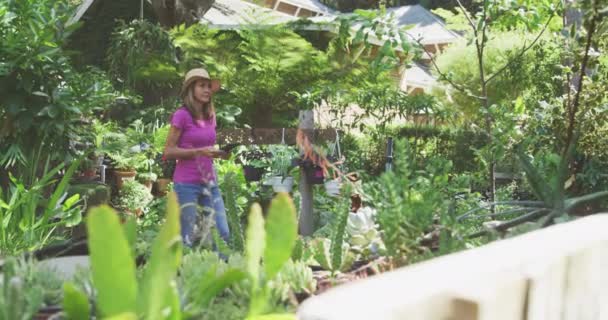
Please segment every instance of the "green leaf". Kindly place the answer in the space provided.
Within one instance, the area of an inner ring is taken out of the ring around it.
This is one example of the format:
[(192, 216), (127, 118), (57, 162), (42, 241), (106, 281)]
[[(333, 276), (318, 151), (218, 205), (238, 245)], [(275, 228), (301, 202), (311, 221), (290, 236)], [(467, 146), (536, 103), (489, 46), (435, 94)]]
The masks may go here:
[(589, 202), (602, 200), (603, 199), (608, 198), (608, 191), (599, 191), (601, 192), (597, 192), (573, 198), (567, 199), (565, 202), (565, 211), (569, 211), (579, 206)]
[(171, 286), (169, 291), (168, 289), (166, 296), (165, 301), (167, 301), (169, 307), (170, 313), (162, 319), (165, 320), (183, 320), (184, 316), (181, 311), (181, 304), (178, 290), (175, 280), (170, 283)]
[(200, 287), (201, 295), (200, 304), (206, 308), (212, 300), (214, 298), (226, 288), (246, 278), (246, 273), (240, 270), (236, 269), (231, 269), (225, 272), (220, 276), (216, 278), (216, 268), (214, 267), (209, 270), (209, 271), (206, 277), (204, 277), (205, 283)]
[(526, 177), (535, 194), (540, 200), (544, 202), (546, 206), (551, 207), (553, 204), (551, 200), (551, 192), (550, 188), (544, 180), (536, 168), (532, 164), (522, 150), (518, 150), (517, 154), (521, 164), (526, 174)]
[(245, 318), (247, 319), (245, 320), (297, 320), (297, 318), (295, 314), (270, 314), (266, 315), (259, 315)]
[[(138, 314), (146, 319), (162, 319), (163, 310), (169, 308), (173, 305), (173, 301), (169, 299), (167, 293), (171, 288), (171, 284), (177, 272), (181, 258), (182, 243), (180, 235), (179, 214), (179, 207), (175, 193), (171, 192), (168, 196), (166, 220), (152, 246), (151, 255), (145, 270), (138, 303)], [(172, 314), (180, 310), (171, 310)]]
[(126, 220), (123, 225), (124, 232), (126, 236), (129, 246), (130, 247), (132, 256), (135, 258), (135, 248), (137, 236), (137, 222), (135, 217), (131, 216), (129, 216)]
[(137, 320), (137, 317), (135, 313), (127, 312), (128, 313), (124, 313), (117, 315), (109, 317), (103, 318), (103, 320)]
[(63, 288), (64, 293), (63, 304), (63, 310), (68, 320), (86, 320), (90, 319), (90, 307), (88, 299), (86, 295), (75, 287), (71, 282), (65, 282)]
[(280, 270), (285, 263), (290, 258), (297, 239), (297, 225), (296, 210), (290, 196), (286, 193), (279, 193), (272, 201), (269, 210), (265, 225), (266, 237), (266, 244), (264, 254), (264, 262), (266, 279), (272, 279)]
[(245, 253), (246, 257), (247, 271), (252, 280), (254, 289), (257, 289), (260, 273), (260, 261), (264, 251), (265, 241), (265, 237), (264, 220), (262, 214), (262, 210), (258, 203), (254, 203), (251, 208), (250, 211), (248, 224), (246, 232), (246, 242)]
[[(62, 197), (68, 186), (68, 184), (76, 170), (79, 166), (82, 159), (82, 157), (73, 162), (67, 170), (60, 182), (55, 189), (49, 200), (48, 204), (45, 210), (44, 216), (46, 221), (51, 216), (55, 209), (57, 205), (60, 198)], [(56, 168), (58, 171), (57, 167), (54, 169), (50, 172), (55, 172)]]
[(135, 272), (135, 264), (126, 238), (116, 212), (106, 205), (91, 209), (87, 219), (88, 243), (89, 247), (93, 282), (97, 290), (97, 299), (98, 315), (108, 317), (136, 311), (136, 304), (137, 286)]

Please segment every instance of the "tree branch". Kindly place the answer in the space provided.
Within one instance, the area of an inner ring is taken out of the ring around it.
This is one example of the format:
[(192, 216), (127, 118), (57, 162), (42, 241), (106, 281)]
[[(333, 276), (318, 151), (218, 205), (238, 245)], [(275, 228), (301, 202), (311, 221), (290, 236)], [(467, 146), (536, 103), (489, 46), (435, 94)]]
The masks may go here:
[(523, 56), (528, 50), (532, 48), (544, 33), (546, 30), (552, 19), (554, 15), (553, 16), (553, 11), (552, 14), (547, 21), (542, 29), (529, 46), (524, 46), (524, 47), (515, 58), (510, 59), (507, 63), (496, 72), (490, 76), (488, 78), (485, 82), (488, 83), (497, 76), (505, 70), (512, 64)]
[(425, 52), (429, 57), (433, 66), (442, 79), (449, 83), (451, 86), (460, 91), (468, 96), (473, 97), (473, 98), (482, 100), (482, 98), (483, 97), (472, 94), (471, 91), (462, 86), (455, 83), (450, 79), (448, 78), (446, 74), (442, 72), (436, 63), (436, 61), (434, 57), (424, 46), (419, 39), (415, 39), (415, 40)]
[(467, 12), (465, 8), (462, 4), (460, 0), (456, 0), (461, 11), (465, 17), (468, 21), (474, 31), (475, 37), (477, 34), (475, 25)]
[(567, 133), (566, 144), (563, 153), (564, 157), (565, 156), (572, 142), (574, 134), (574, 130), (576, 119), (576, 114), (578, 110), (580, 102), (580, 94), (583, 88), (583, 82), (589, 58), (589, 51), (591, 47), (592, 39), (595, 29), (598, 18), (599, 17), (597, 5), (597, 1), (594, 1), (593, 10), (594, 14), (592, 19), (588, 30), (585, 51), (580, 71), (580, 75), (577, 88), (569, 115), (569, 123)]

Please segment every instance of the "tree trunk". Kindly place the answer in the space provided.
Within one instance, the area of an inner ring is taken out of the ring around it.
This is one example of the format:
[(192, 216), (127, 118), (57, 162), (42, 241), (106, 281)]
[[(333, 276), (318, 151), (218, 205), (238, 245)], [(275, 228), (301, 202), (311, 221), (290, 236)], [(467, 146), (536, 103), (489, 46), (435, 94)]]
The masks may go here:
[[(299, 185), (300, 197), (300, 206), (299, 229), (300, 234), (304, 236), (308, 236), (312, 235), (314, 231), (313, 198), (313, 187), (304, 171), (302, 170), (300, 174), (300, 181)], [(314, 129), (314, 110), (301, 110), (299, 116), (299, 129), (311, 130)], [(313, 135), (308, 137), (310, 142), (313, 143)]]

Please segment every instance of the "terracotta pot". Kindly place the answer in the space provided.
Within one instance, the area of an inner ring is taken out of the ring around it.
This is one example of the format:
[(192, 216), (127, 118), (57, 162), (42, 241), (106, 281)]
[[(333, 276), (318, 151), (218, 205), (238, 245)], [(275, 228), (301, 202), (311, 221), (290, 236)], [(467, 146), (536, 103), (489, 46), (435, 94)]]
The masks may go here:
[(116, 170), (115, 169), (114, 174), (116, 178), (116, 185), (118, 190), (120, 190), (121, 189), (123, 185), (125, 180), (132, 180), (134, 179), (136, 175), (136, 171), (135, 170), (131, 171), (124, 171)]
[(167, 194), (168, 188), (169, 182), (170, 184), (172, 180), (170, 179), (164, 178), (160, 178), (156, 181), (157, 189), (157, 193), (159, 196), (163, 196)]
[(146, 180), (142, 182), (143, 185), (151, 192), (152, 192), (153, 182), (152, 180)]

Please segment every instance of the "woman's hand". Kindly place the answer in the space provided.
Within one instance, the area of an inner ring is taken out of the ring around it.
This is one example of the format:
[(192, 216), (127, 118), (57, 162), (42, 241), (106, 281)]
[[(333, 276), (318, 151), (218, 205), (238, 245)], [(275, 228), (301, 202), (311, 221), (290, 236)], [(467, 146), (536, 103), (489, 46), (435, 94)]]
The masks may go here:
[(202, 156), (212, 158), (219, 158), (224, 159), (224, 160), (229, 158), (230, 154), (222, 150), (213, 148), (211, 147), (204, 147), (206, 148), (201, 148), (195, 149), (195, 156)]

